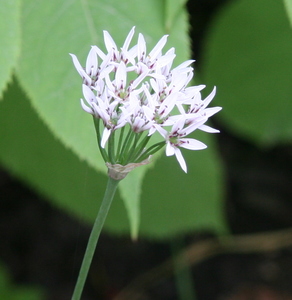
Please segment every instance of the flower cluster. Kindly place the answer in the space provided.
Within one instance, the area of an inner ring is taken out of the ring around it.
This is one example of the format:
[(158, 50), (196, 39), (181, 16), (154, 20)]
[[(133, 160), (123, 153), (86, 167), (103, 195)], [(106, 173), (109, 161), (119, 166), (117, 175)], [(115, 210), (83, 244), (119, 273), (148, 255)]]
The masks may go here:
[[(85, 68), (83, 68), (74, 54), (70, 54), (73, 60), (74, 65), (83, 80), (82, 86), (84, 98), (80, 100), (83, 110), (93, 115), (100, 149), (105, 161), (114, 164), (126, 165), (130, 163), (139, 163), (160, 149), (166, 144), (166, 156), (175, 155), (182, 169), (186, 172), (187, 166), (179, 148), (184, 148), (192, 150), (198, 150), (206, 148), (205, 144), (195, 139), (185, 137), (197, 129), (212, 133), (219, 131), (204, 124), (208, 118), (219, 111), (220, 107), (206, 108), (215, 95), (215, 88), (207, 98), (202, 100), (200, 91), (206, 86), (201, 85), (187, 87), (193, 76), (192, 60), (186, 61), (171, 70), (176, 51), (172, 48), (162, 55), (162, 50), (166, 43), (168, 37), (164, 35), (147, 55), (146, 43), (143, 35), (139, 34), (137, 44), (130, 48), (135, 28), (132, 28), (120, 50), (108, 32), (104, 30), (104, 41), (107, 52), (105, 53), (96, 46), (92, 46), (87, 58)], [(162, 137), (162, 141), (153, 145), (146, 149), (147, 144), (154, 133), (158, 133)], [(115, 133), (119, 128), (118, 143), (114, 141)], [(103, 123), (103, 129), (99, 126)]]

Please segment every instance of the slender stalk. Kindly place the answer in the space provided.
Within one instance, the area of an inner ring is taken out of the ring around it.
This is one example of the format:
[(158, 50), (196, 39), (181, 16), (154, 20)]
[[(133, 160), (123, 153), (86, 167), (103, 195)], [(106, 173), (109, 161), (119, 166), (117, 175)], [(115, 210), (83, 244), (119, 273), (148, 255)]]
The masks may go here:
[(142, 134), (140, 133), (136, 133), (135, 135), (134, 142), (132, 146), (130, 151), (129, 152), (126, 160), (125, 163), (126, 164), (130, 163), (133, 155), (134, 155), (135, 151), (137, 148), (137, 144)]
[(108, 153), (109, 159), (112, 164), (115, 164), (115, 159), (116, 161), (115, 154), (115, 131), (113, 131), (110, 136), (108, 142)]
[(129, 133), (126, 138), (124, 142), (124, 144), (122, 148), (122, 153), (121, 164), (124, 165), (126, 164), (128, 155), (129, 147), (130, 149), (135, 133), (130, 129), (129, 128)]
[(77, 300), (81, 299), (81, 296), (87, 276), (96, 247), (99, 237), (107, 215), (113, 199), (116, 190), (119, 182), (118, 180), (115, 180), (109, 177), (104, 197), (102, 202), (97, 216), (92, 229), (87, 246), (83, 260), (80, 270), (76, 285), (71, 300)]
[(146, 135), (140, 143), (135, 147), (135, 151), (134, 152), (129, 159), (129, 161), (133, 161), (135, 162), (137, 158), (141, 155), (142, 152), (143, 154), (144, 149), (148, 142), (151, 137), (151, 136)]
[(134, 162), (137, 162), (142, 161), (151, 155), (155, 153), (162, 148), (165, 144), (164, 140), (163, 142), (155, 143), (157, 144), (153, 145), (148, 149), (141, 155), (136, 158)]
[(121, 149), (119, 155), (118, 159), (121, 164), (123, 163), (125, 156), (125, 148), (128, 143), (130, 139), (133, 134), (133, 131), (129, 128), (128, 132), (124, 140), (123, 139), (123, 144)]
[(121, 150), (120, 152), (121, 148), (124, 135), (125, 127), (124, 125), (121, 129), (118, 143), (116, 154), (116, 159), (118, 160), (120, 156)]

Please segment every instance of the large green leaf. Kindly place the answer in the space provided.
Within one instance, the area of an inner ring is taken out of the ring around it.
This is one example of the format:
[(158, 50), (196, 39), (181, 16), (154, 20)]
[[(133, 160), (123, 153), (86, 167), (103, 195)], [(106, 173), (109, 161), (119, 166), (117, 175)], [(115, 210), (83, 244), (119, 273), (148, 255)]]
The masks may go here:
[(20, 0), (14, 0), (8, 1), (2, 0), (0, 2), (1, 6), (0, 13), (0, 27), (1, 45), (0, 66), (1, 64), (0, 79), (0, 99), (2, 94), (2, 93), (11, 76), (12, 70), (16, 65), (16, 64), (20, 50)]
[(206, 38), (203, 72), (205, 81), (209, 84), (214, 84), (218, 86), (218, 93), (217, 100), (224, 108), (220, 116), (228, 127), (235, 132), (260, 144), (268, 144), (291, 141), (292, 135), (292, 120), (291, 116), (292, 104), (292, 86), (291, 81), (292, 59), (292, 40), (291, 29), (288, 22), (282, 1), (266, 0), (240, 0), (229, 2), (227, 7), (220, 13), (214, 21)]
[[(33, 106), (37, 111), (53, 133), (68, 147), (74, 151), (81, 159), (85, 159), (89, 164), (97, 170), (105, 172), (105, 167), (100, 155), (96, 153), (96, 141), (91, 117), (80, 109), (79, 99), (81, 95), (81, 86), (79, 77), (72, 64), (69, 52), (77, 54), (84, 63), (91, 44), (96, 44), (102, 48), (103, 46), (102, 30), (107, 29), (120, 47), (132, 26), (137, 25), (137, 30), (145, 34), (150, 50), (165, 32), (163, 20), (164, 16), (164, 1), (151, 0), (142, 2), (133, 0), (123, 1), (108, 0), (92, 1), (75, 1), (69, 0), (60, 2), (56, 0), (50, 1), (40, 1), (28, 0), (23, 7), (23, 49), (20, 64), (17, 75), (22, 85), (31, 98)], [(127, 179), (121, 183), (120, 188), (122, 196), (127, 202), (131, 224), (140, 224), (138, 218), (140, 190), (141, 180), (148, 167), (144, 167), (140, 172), (140, 176), (131, 173)], [(169, 46), (176, 46), (178, 58), (178, 63), (188, 58), (189, 49), (186, 26), (186, 14), (182, 9), (176, 17), (176, 25), (171, 32)], [(134, 187), (132, 192), (128, 194), (129, 187)]]

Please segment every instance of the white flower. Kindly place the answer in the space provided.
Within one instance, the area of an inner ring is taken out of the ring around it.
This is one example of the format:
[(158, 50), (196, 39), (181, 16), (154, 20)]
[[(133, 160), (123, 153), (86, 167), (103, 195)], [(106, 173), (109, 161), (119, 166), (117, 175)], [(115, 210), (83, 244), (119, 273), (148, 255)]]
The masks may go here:
[(163, 36), (158, 42), (148, 55), (146, 53), (146, 43), (143, 35), (139, 33), (137, 48), (137, 56), (138, 62), (142, 62), (145, 65), (151, 70), (155, 70), (157, 66), (158, 67), (161, 68), (168, 64), (172, 62), (175, 56), (175, 54), (171, 52), (166, 53), (166, 55), (162, 56), (161, 52), (167, 41), (167, 35)]
[(105, 56), (105, 58), (100, 66), (98, 66), (98, 58), (96, 54), (96, 47), (93, 46), (90, 51), (87, 58), (86, 63), (86, 68), (82, 68), (77, 58), (74, 54), (70, 54), (72, 58), (75, 67), (78, 72), (82, 78), (83, 79), (83, 83), (87, 85), (92, 87), (96, 86), (98, 81), (102, 79), (110, 72), (111, 72), (114, 67), (113, 65), (109, 65), (109, 61), (110, 55)]
[[(167, 35), (163, 36), (148, 54), (144, 36), (139, 33), (137, 45), (131, 46), (135, 30), (134, 26), (128, 34), (122, 47), (118, 47), (109, 33), (104, 30), (104, 40), (106, 53), (96, 46), (92, 46), (86, 60), (85, 68), (83, 68), (74, 54), (70, 54), (74, 65), (83, 81), (82, 88), (84, 99), (80, 99), (83, 110), (102, 122), (103, 126), (103, 132), (97, 134), (100, 138), (99, 143), (102, 148), (110, 150), (110, 155), (103, 153), (105, 161), (109, 159), (111, 164), (119, 164), (138, 163), (160, 149), (165, 142), (167, 156), (175, 155), (182, 169), (187, 173), (187, 167), (180, 149), (199, 150), (206, 148), (205, 144), (195, 139), (186, 137), (197, 129), (211, 133), (220, 132), (205, 124), (209, 117), (220, 111), (221, 107), (207, 108), (217, 92), (215, 88), (206, 99), (202, 100), (201, 91), (205, 86), (201, 85), (187, 87), (193, 77), (193, 69), (191, 65), (194, 61), (189, 59), (171, 70), (175, 56), (175, 51), (173, 47), (163, 55), (163, 49), (167, 41)], [(119, 135), (118, 149), (108, 149), (116, 143), (108, 142), (114, 137), (113, 131), (123, 128), (123, 134), (126, 126), (129, 133)], [(163, 138), (162, 142), (152, 145), (149, 149), (145, 148), (150, 138), (157, 130)], [(131, 147), (142, 147), (137, 150)], [(141, 142), (137, 142), (143, 134)], [(118, 153), (123, 150), (127, 153)]]
[[(207, 108), (207, 107), (214, 97), (216, 92), (216, 87), (214, 87), (213, 91), (207, 97), (205, 100), (201, 100), (201, 95), (200, 93), (196, 93), (195, 97), (191, 100), (193, 101), (188, 100), (187, 102), (190, 103), (190, 107), (188, 113), (194, 115), (194, 117), (201, 116), (203, 116), (207, 118), (207, 119), (218, 112), (222, 109), (221, 107), (217, 107)], [(197, 128), (199, 129), (206, 132), (213, 133), (217, 133), (220, 131), (209, 126), (203, 124)], [(188, 120), (188, 124), (192, 123), (195, 120), (191, 118)]]
[(120, 63), (122, 60), (125, 64), (129, 61), (134, 64), (134, 58), (131, 49), (129, 52), (128, 48), (134, 34), (135, 27), (133, 27), (126, 38), (126, 39), (123, 46), (122, 47), (120, 52), (113, 39), (107, 31), (104, 31), (104, 39), (106, 48), (108, 51), (108, 53), (111, 53), (111, 60), (115, 62)]
[(166, 142), (166, 155), (169, 156), (175, 155), (182, 169), (187, 173), (187, 167), (185, 161), (179, 148), (182, 147), (191, 150), (201, 150), (206, 148), (207, 146), (203, 143), (195, 139), (189, 138), (184, 138), (189, 134), (195, 130), (206, 121), (203, 117), (195, 124), (194, 122), (192, 125), (185, 127), (186, 118), (182, 115), (178, 121), (173, 125), (171, 130), (169, 133), (164, 129), (162, 127), (158, 128), (159, 133), (165, 138)]

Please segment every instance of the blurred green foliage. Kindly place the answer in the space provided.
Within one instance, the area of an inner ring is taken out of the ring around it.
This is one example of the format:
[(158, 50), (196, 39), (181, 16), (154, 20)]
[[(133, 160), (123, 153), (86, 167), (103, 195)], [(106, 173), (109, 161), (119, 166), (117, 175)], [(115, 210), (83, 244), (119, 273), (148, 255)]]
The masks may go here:
[(290, 20), (290, 24), (292, 25), (292, 0), (284, 0), (285, 5), (288, 16)]
[(18, 286), (11, 284), (9, 275), (2, 264), (0, 264), (0, 299), (19, 300), (39, 300), (44, 299), (43, 293), (42, 293), (40, 289), (32, 287), (30, 287), (26, 285), (20, 286), (18, 284)]
[(234, 134), (242, 136), (260, 145), (272, 145), (291, 141), (292, 133), (292, 120), (291, 116), (292, 104), (292, 86), (291, 82), (292, 58), (292, 35), (287, 16), (282, 2), (271, 0), (242, 0), (240, 1), (231, 1), (214, 19), (205, 42), (205, 48), (203, 52), (204, 74), (203, 78), (209, 84), (216, 84), (218, 88), (217, 100), (224, 108), (220, 114), (221, 118)]

